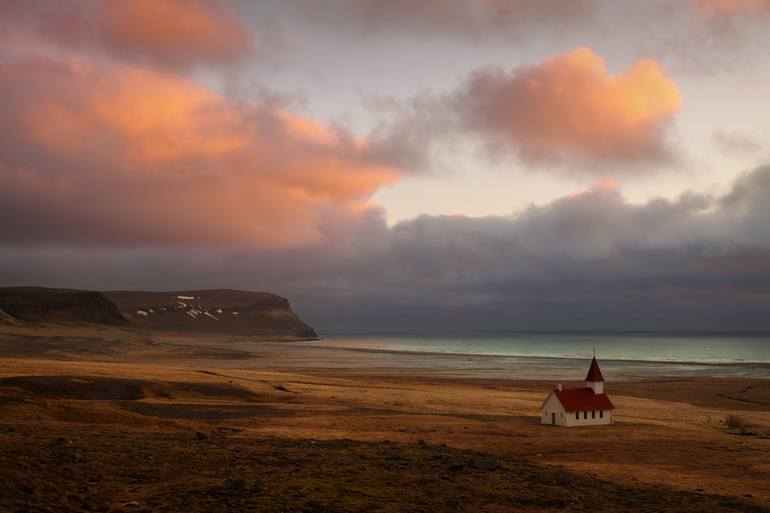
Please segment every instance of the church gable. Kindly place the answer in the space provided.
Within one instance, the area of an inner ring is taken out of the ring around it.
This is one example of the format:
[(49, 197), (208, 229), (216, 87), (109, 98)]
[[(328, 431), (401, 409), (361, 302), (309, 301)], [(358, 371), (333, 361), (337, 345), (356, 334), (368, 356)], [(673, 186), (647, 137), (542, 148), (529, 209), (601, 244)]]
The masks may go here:
[(595, 357), (591, 361), (586, 379), (586, 386), (572, 389), (562, 389), (561, 383), (550, 393), (541, 405), (541, 423), (546, 424), (568, 426), (584, 426), (614, 424), (614, 404), (604, 392), (603, 386), (605, 381)]

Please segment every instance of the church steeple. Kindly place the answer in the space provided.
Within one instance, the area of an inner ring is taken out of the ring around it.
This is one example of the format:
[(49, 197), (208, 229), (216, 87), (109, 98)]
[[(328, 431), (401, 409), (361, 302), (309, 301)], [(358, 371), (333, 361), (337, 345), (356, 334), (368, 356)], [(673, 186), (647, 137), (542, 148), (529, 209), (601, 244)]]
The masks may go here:
[(597, 394), (603, 394), (603, 385), (604, 379), (595, 356), (594, 356), (591, 362), (586, 379), (585, 377), (586, 386), (591, 388)]

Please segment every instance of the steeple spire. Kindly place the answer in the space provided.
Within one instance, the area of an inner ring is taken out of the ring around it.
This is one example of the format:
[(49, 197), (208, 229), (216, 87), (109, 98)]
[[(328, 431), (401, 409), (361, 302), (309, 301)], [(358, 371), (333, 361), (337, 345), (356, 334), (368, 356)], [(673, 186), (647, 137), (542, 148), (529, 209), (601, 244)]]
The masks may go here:
[(596, 394), (604, 394), (604, 379), (595, 356), (592, 359), (591, 364), (586, 377), (585, 380), (587, 387), (591, 388)]
[(594, 356), (591, 362), (589, 370), (587, 375), (584, 381), (589, 382), (603, 382), (604, 379), (595, 356)]

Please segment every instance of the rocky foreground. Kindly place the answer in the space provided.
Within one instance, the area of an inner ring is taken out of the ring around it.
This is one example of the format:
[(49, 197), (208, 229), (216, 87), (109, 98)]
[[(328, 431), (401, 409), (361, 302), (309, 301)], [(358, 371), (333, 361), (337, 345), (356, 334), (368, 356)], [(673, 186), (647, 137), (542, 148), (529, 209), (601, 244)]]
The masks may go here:
[(7, 426), (0, 436), (0, 510), (11, 512), (180, 512), (256, 511), (265, 512), (442, 512), (449, 511), (494, 512), (526, 511), (659, 512), (766, 512), (770, 510), (739, 499), (710, 494), (677, 491), (664, 487), (629, 487), (552, 466), (539, 465), (527, 461), (424, 443), (364, 442), (348, 440), (323, 441), (241, 437), (238, 432), (226, 429), (192, 433), (122, 433), (118, 431), (42, 430), (31, 431)]

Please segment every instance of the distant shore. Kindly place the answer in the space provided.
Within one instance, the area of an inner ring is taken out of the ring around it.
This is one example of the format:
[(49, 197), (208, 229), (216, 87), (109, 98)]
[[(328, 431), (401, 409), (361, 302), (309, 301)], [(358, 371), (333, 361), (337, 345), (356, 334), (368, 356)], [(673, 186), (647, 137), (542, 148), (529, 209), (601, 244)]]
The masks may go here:
[[(331, 349), (379, 353), (410, 354), (415, 354), (433, 356), (443, 356), (485, 358), (541, 359), (546, 360), (563, 360), (579, 362), (590, 361), (592, 357), (531, 355), (515, 354), (500, 354), (449, 352), (435, 351), (414, 351), (399, 349), (382, 349), (361, 347), (333, 346), (327, 346), (322, 344), (308, 345), (302, 340), (292, 342), (300, 343), (308, 347), (313, 347), (321, 349)], [(651, 359), (643, 359), (603, 358), (602, 362), (613, 363), (648, 363), (653, 364), (660, 363), (676, 365), (698, 365), (718, 367), (745, 367), (770, 369), (770, 362), (712, 362), (677, 360)], [(315, 342), (324, 342), (323, 338), (308, 341)]]
[[(294, 360), (294, 365), (281, 368), (327, 368), (354, 373), (364, 371), (375, 374), (406, 373), (420, 372), (436, 376), (461, 377), (481, 377), (488, 376), (496, 378), (557, 380), (565, 376), (576, 380), (583, 379), (587, 358), (571, 357), (479, 354), (348, 347), (301, 342), (293, 342), (296, 347), (317, 352), (313, 361), (302, 362)], [(630, 380), (647, 377), (713, 377), (770, 379), (770, 363), (756, 363), (746, 362), (730, 363), (621, 359), (601, 359), (605, 374), (615, 379)]]
[[(551, 381), (581, 380), (585, 376), (586, 360), (579, 356), (504, 355), (435, 351), (408, 350), (399, 348), (353, 347), (327, 341), (267, 340), (244, 335), (169, 333), (149, 333), (144, 330), (116, 327), (111, 328), (82, 326), (50, 327), (5, 327), (0, 330), (0, 357), (113, 362), (135, 361), (150, 364), (221, 368), (264, 369), (356, 375), (401, 376), (410, 375), (448, 378), (537, 379)], [(599, 355), (606, 377), (616, 380), (635, 380), (650, 377), (673, 377), (770, 379), (770, 363), (752, 362), (704, 362), (605, 358)]]
[(526, 371), (529, 366), (536, 368), (539, 375), (549, 375), (548, 370), (556, 367), (559, 374), (570, 368), (580, 367), (595, 353), (606, 366), (611, 375), (624, 378), (650, 375), (747, 377), (770, 378), (770, 334), (721, 333), (717, 334), (682, 333), (534, 333), (527, 332), (443, 333), (377, 334), (322, 334), (323, 340), (303, 345), (319, 350), (331, 350), (366, 354), (377, 360), (386, 357), (413, 360), (423, 366), (448, 364), (454, 368), (462, 366), (461, 362), (474, 362), (466, 366), (470, 372), (480, 366), (500, 366), (515, 374)]

